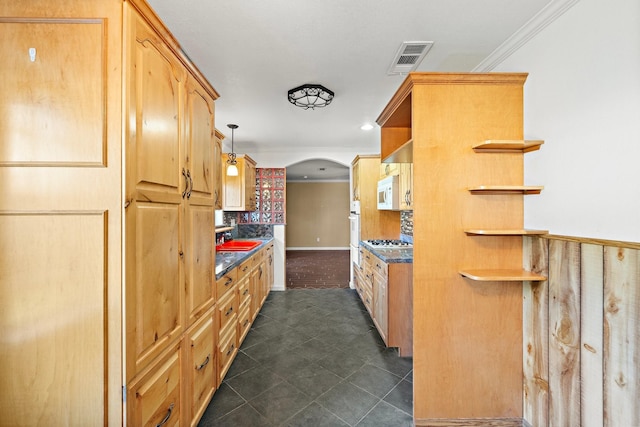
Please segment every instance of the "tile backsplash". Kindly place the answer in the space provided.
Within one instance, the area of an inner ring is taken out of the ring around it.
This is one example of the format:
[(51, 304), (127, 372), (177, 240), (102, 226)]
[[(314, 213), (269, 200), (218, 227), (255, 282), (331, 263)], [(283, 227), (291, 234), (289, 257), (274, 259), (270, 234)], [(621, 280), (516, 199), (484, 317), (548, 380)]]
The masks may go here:
[(401, 211), (401, 220), (400, 224), (401, 228), (401, 234), (409, 236), (413, 236), (413, 211)]

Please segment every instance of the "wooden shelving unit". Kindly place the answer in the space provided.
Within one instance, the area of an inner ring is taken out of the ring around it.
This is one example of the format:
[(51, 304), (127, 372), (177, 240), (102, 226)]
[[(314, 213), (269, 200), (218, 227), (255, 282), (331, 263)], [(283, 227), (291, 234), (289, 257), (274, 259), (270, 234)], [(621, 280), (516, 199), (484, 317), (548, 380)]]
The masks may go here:
[(472, 187), (468, 189), (472, 194), (519, 194), (524, 195), (539, 194), (543, 190), (544, 186), (531, 186), (509, 185), (482, 185), (480, 186)]
[[(487, 282), (498, 281), (511, 281), (515, 282), (532, 281), (544, 281), (546, 277), (520, 269), (473, 269), (458, 271), (462, 276), (475, 281)], [(545, 141), (539, 140), (487, 140), (472, 147), (476, 153), (513, 153), (521, 155), (528, 152), (538, 150)], [(468, 189), (473, 195), (509, 195), (520, 196), (538, 194), (542, 191), (543, 186), (505, 185), (482, 185)], [(512, 236), (541, 235), (548, 234), (548, 230), (504, 229), (468, 229), (464, 232), (469, 236)]]
[(540, 140), (487, 140), (472, 147), (476, 152), (493, 153), (499, 153), (520, 152), (524, 153), (538, 150), (545, 141)]
[(530, 281), (543, 281), (547, 279), (546, 277), (529, 271), (516, 269), (472, 269), (470, 270), (464, 270), (458, 271), (461, 275), (475, 281), (489, 282), (498, 281), (511, 281), (515, 282)]
[(487, 236), (524, 236), (543, 235), (548, 234), (548, 230), (537, 230), (515, 229), (468, 229), (463, 231), (468, 235)]

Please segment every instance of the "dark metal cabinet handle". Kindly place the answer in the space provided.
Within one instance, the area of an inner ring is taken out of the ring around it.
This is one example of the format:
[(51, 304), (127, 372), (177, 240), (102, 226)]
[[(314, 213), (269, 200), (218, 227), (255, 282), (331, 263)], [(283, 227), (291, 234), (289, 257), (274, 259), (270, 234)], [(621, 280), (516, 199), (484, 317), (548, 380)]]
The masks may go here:
[(198, 371), (202, 370), (209, 362), (210, 360), (210, 353), (206, 358), (204, 362), (200, 365), (195, 368)]
[(165, 424), (167, 423), (170, 418), (171, 417), (174, 406), (174, 402), (173, 404), (172, 402), (168, 409), (167, 414), (163, 420), (158, 424), (157, 423), (156, 427), (161, 427)]
[(233, 307), (230, 307), (225, 314), (225, 316), (226, 316), (230, 315), (233, 311)]
[(185, 198), (187, 194), (189, 187), (189, 179), (188, 179), (186, 170), (183, 167), (182, 172), (182, 174), (185, 179), (185, 188), (183, 192), (182, 193), (182, 198)]
[(227, 352), (226, 355), (227, 356), (229, 356), (233, 351), (235, 347), (235, 346), (233, 343)]
[(187, 177), (189, 181), (189, 189), (187, 195), (187, 199), (190, 199), (193, 188), (193, 181), (189, 170), (187, 170)]
[(226, 282), (225, 282), (224, 286), (227, 286), (233, 282), (233, 279), (231, 278), (227, 278)]

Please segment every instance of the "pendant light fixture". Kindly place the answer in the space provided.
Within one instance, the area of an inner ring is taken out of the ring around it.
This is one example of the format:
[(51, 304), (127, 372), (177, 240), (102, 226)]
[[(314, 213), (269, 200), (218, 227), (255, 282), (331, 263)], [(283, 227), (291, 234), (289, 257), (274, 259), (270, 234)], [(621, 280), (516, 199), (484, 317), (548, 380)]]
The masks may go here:
[(231, 151), (228, 155), (226, 175), (229, 176), (238, 176), (238, 171), (237, 164), (236, 155), (234, 151), (234, 130), (238, 128), (238, 125), (234, 124), (228, 124), (227, 126), (231, 129), (232, 133), (232, 140), (231, 138), (232, 144)]

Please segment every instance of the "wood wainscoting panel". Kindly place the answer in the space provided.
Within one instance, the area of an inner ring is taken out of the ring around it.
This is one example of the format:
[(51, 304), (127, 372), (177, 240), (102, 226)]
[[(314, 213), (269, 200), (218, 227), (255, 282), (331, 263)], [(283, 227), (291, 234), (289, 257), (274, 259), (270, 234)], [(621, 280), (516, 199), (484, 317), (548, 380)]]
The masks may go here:
[(637, 371), (640, 353), (640, 250), (637, 243), (585, 239), (562, 236), (524, 237), (524, 264), (530, 270), (544, 275), (546, 254), (548, 248), (548, 294), (545, 295), (544, 283), (533, 285), (526, 282), (523, 295), (523, 363), (524, 367), (523, 388), (523, 424), (537, 427), (562, 426), (600, 427), (605, 426), (640, 426), (640, 376)]
[[(536, 281), (534, 282), (524, 282), (523, 287), (523, 387), (524, 392), (523, 401), (523, 418), (532, 425), (539, 426), (547, 425), (548, 421), (549, 389), (549, 319), (548, 315), (549, 305), (549, 287), (547, 281)], [(524, 237), (524, 269), (548, 277), (549, 249), (549, 241), (545, 239)]]
[(561, 241), (551, 241), (549, 250), (549, 383), (551, 391), (549, 405), (549, 424), (556, 426), (578, 426), (580, 422), (580, 266), (580, 244), (575, 242)]
[(640, 319), (640, 250), (617, 247), (605, 247), (604, 252), (604, 360), (603, 364), (604, 378), (604, 404), (605, 426), (640, 426)]
[(581, 397), (581, 419), (583, 427), (603, 427), (603, 294), (604, 281), (603, 276), (603, 246), (583, 243), (581, 247), (581, 301), (580, 306), (581, 318), (580, 361), (581, 367), (580, 371)]

